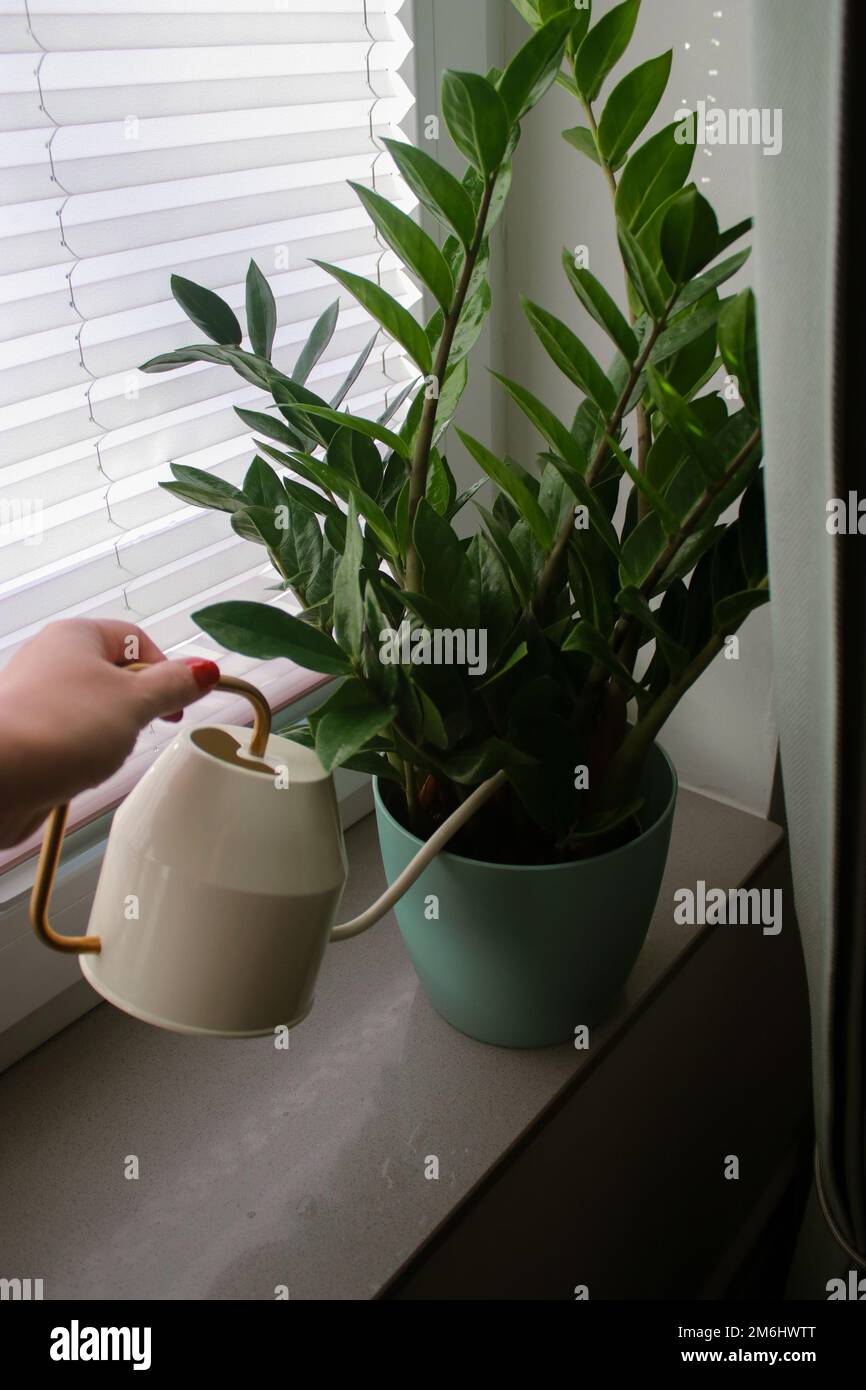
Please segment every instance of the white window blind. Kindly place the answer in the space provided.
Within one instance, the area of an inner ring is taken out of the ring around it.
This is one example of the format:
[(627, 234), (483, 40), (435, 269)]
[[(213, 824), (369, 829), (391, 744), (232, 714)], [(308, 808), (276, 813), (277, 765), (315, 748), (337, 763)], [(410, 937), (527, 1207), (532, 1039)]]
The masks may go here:
[[(112, 616), (142, 625), (170, 654), (216, 654), (189, 616), (203, 601), (243, 597), (279, 603), (262, 550), (233, 534), (224, 515), (189, 508), (158, 487), (172, 461), (206, 469), (239, 485), (254, 450), (233, 406), (263, 407), (264, 395), (220, 366), (195, 365), (166, 375), (141, 375), (142, 361), (202, 338), (169, 294), (172, 271), (220, 292), (243, 320), (244, 277), (251, 257), (270, 280), (279, 310), (273, 362), (288, 374), (316, 318), (338, 295), (338, 286), (307, 260), (314, 255), (376, 279), (411, 308), (419, 292), (380, 242), (346, 179), (364, 181), (410, 210), (416, 205), (378, 139), (396, 135), (414, 99), (398, 71), (412, 47), (397, 15), (404, 0), (0, 0), (0, 664), (43, 623), (62, 616)], [(369, 316), (344, 295), (336, 333), (309, 381), (313, 390), (329, 399), (376, 328)], [(353, 411), (377, 414), (414, 372), (398, 348), (381, 337), (350, 394)], [(250, 660), (219, 654), (223, 669), (262, 681), (275, 704), (317, 679), (278, 662), (255, 674)], [(142, 767), (165, 732), (146, 733), (135, 756)]]

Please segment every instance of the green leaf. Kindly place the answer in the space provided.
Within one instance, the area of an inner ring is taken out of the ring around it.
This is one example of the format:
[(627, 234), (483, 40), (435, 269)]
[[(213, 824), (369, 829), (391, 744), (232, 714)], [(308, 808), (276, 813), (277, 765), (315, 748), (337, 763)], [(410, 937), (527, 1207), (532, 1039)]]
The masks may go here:
[(649, 362), (655, 366), (669, 359), (699, 339), (716, 325), (721, 307), (717, 298), (708, 301), (705, 296), (703, 301), (694, 305), (671, 321), (670, 326), (659, 335), (650, 355)]
[(753, 589), (727, 596), (714, 605), (713, 622), (715, 631), (726, 635), (731, 634), (737, 629), (751, 612), (768, 602), (770, 597), (768, 589)]
[[(318, 577), (324, 555), (322, 534), (315, 514), (306, 507), (290, 500), (289, 507), (289, 525), (285, 532), (277, 557), (287, 572), (297, 574), (299, 587), (304, 591), (306, 601), (311, 604), (318, 600), (318, 587), (314, 586), (311, 594), (309, 587), (314, 577)], [(333, 587), (332, 577), (321, 599), (329, 598)]]
[(182, 309), (197, 327), (216, 343), (240, 345), (242, 340), (242, 331), (238, 319), (228, 304), (212, 291), (178, 275), (172, 275), (170, 283), (173, 296)]
[[(688, 457), (680, 436), (672, 429), (666, 427), (659, 430), (648, 453), (646, 461), (646, 473), (650, 482), (661, 491), (667, 489)], [(718, 396), (708, 396), (692, 403), (692, 407), (710, 435), (715, 434), (728, 418), (725, 402)], [(699, 476), (699, 493), (703, 493), (704, 485), (703, 474)], [(690, 508), (694, 499), (689, 499), (686, 510)], [(682, 518), (686, 512), (675, 508)]]
[(336, 300), (324, 310), (316, 322), (292, 369), (292, 380), (302, 385), (307, 381), (312, 370), (319, 360), (332, 338), (339, 314), (339, 300)]
[(359, 679), (351, 679), (344, 682), (331, 698), (315, 712), (315, 748), (320, 761), (327, 772), (345, 764), (388, 727), (396, 715), (395, 707), (376, 702), (368, 689)]
[(447, 464), (437, 450), (433, 449), (430, 454), (426, 492), (426, 498), (431, 507), (441, 516), (446, 517), (456, 494), (456, 486)]
[(460, 493), (449, 507), (446, 513), (446, 519), (452, 521), (463, 508), (473, 499), (475, 495), (482, 487), (486, 485), (487, 479), (480, 479), (469, 488)]
[(410, 355), (424, 375), (429, 375), (432, 369), (432, 360), (429, 344), (423, 330), (407, 309), (377, 284), (361, 276), (319, 260), (313, 262), (343, 285), (358, 301)]
[(264, 660), (286, 658), (307, 669), (330, 675), (346, 674), (351, 668), (344, 654), (332, 639), (276, 606), (243, 601), (231, 601), (210, 606), (192, 614), (193, 620), (211, 637), (229, 650)]
[(662, 592), (678, 579), (685, 579), (703, 558), (712, 560), (711, 552), (724, 534), (725, 527), (709, 527), (703, 531), (691, 536), (680, 549), (676, 557), (660, 577), (654, 588), (652, 596)]
[(496, 516), (476, 501), (475, 506), (488, 528), (491, 542), (503, 561), (512, 579), (523, 604), (528, 606), (531, 596), (531, 577), (529, 571), (520, 554), (511, 541), (508, 528), (500, 522)]
[(512, 501), (531, 529), (535, 538), (545, 552), (551, 548), (554, 539), (548, 519), (525, 483), (502, 461), (495, 456), (481, 443), (459, 429), (458, 435), (474, 459)]
[(654, 368), (650, 367), (647, 373), (653, 396), (665, 420), (678, 436), (691, 457), (695, 459), (707, 482), (714, 483), (721, 478), (725, 470), (725, 462), (717, 444), (707, 431), (698, 414)]
[(751, 218), (747, 218), (720, 235), (720, 252), (752, 230), (753, 223)]
[(413, 529), (413, 539), (423, 572), (422, 595), (437, 604), (442, 610), (453, 614), (456, 626), (474, 627), (477, 621), (479, 600), (478, 581), (466, 551), (448, 522), (431, 507), (426, 498), (422, 498), (415, 513)]
[(727, 369), (737, 380), (743, 404), (756, 421), (760, 416), (758, 347), (754, 291), (747, 289), (725, 303), (719, 318), (718, 333), (719, 347)]
[[(434, 433), (435, 444), (453, 417), (468, 382), (468, 365), (462, 357), (459, 361), (452, 361), (446, 374), (444, 383), (440, 388), (436, 414), (436, 423)], [(428, 383), (415, 397), (400, 430), (400, 435), (408, 452), (407, 457), (412, 456), (422, 415), (432, 383)]]
[(253, 432), (274, 440), (290, 448), (298, 448), (303, 446), (304, 437), (282, 421), (266, 413), (248, 410), (242, 407), (235, 407), (235, 412), (243, 423)]
[[(364, 517), (370, 529), (381, 543), (386, 553), (396, 559), (399, 553), (396, 536), (392, 527), (381, 507), (358, 487), (322, 462), (307, 455), (301, 460), (290, 458), (287, 462), (309, 480), (337, 495), (347, 502), (354, 499), (359, 514)], [(338, 526), (337, 516), (342, 521), (342, 513), (337, 512), (334, 518)], [(272, 452), (265, 446), (265, 452)]]
[(563, 423), (536, 397), (522, 386), (497, 372), (491, 370), (491, 374), (503, 385), (515, 402), (538, 431), (575, 471), (584, 474), (588, 468), (587, 460), (578, 442)]
[(575, 78), (580, 93), (587, 102), (592, 102), (597, 98), (605, 78), (619, 60), (631, 40), (640, 7), (640, 0), (626, 0), (605, 15), (590, 29), (578, 51), (575, 64)]
[(550, 357), (563, 373), (598, 406), (605, 418), (610, 418), (615, 412), (617, 400), (614, 388), (587, 348), (568, 327), (553, 315), (524, 297), (522, 303), (526, 315), (533, 329)]
[(622, 557), (617, 534), (595, 490), (587, 484), (585, 479), (578, 470), (570, 467), (568, 463), (554, 455), (544, 456), (558, 470), (580, 505), (586, 508), (588, 518), (593, 528), (617, 561)]
[(381, 489), (383, 474), (382, 460), (373, 440), (362, 432), (344, 427), (336, 432), (327, 450), (327, 464), (339, 472), (350, 481), (357, 483), (361, 490), (372, 499), (377, 498)]
[(382, 607), (373, 582), (367, 582), (364, 591), (365, 654), (364, 659), (365, 672), (375, 685), (380, 696), (389, 701), (395, 697), (399, 683), (399, 673), (397, 664), (382, 659), (383, 632), (387, 638), (393, 630), (392, 623)]
[(524, 20), (534, 28), (538, 27), (542, 21), (537, 5), (534, 0), (511, 0), (514, 7)]
[(281, 407), (287, 412), (303, 418), (312, 417), (316, 420), (325, 420), (335, 427), (331, 434), (331, 439), (337, 428), (350, 429), (384, 444), (408, 461), (412, 456), (405, 441), (385, 427), (364, 417), (350, 415), (345, 412), (336, 412), (329, 407), (298, 404), (292, 404)]
[(683, 308), (689, 306), (715, 290), (733, 276), (745, 265), (751, 254), (751, 247), (746, 249), (725, 260), (693, 280), (682, 289), (677, 301), (677, 308)]
[(264, 459), (256, 455), (252, 461), (244, 478), (243, 493), (247, 500), (254, 505), (266, 507), (274, 511), (277, 507), (286, 505), (286, 493), (276, 472)]
[(757, 585), (767, 576), (767, 551), (766, 516), (763, 472), (759, 474), (744, 494), (739, 508), (738, 525), (742, 567), (750, 588)]
[(692, 185), (673, 201), (666, 213), (660, 229), (660, 249), (665, 268), (675, 285), (683, 285), (694, 277), (719, 253), (719, 231), (717, 218), (711, 205)]
[(415, 220), (378, 193), (350, 180), (350, 184), (384, 240), (405, 264), (430, 291), (446, 313), (450, 310), (454, 294), (454, 284), (451, 272), (439, 249), (434, 242)]
[(205, 345), (195, 345), (155, 356), (140, 366), (138, 370), (150, 374), (157, 374), (174, 370), (178, 367), (200, 361), (218, 365), (232, 365), (231, 360), (222, 349)]
[(598, 142), (601, 153), (608, 165), (615, 170), (624, 162), (632, 145), (649, 121), (662, 98), (669, 78), (672, 59), (672, 49), (640, 65), (619, 82), (609, 97), (599, 123)]
[(427, 209), (442, 223), (452, 228), (467, 249), (471, 246), (475, 233), (475, 217), (471, 201), (465, 189), (456, 178), (427, 153), (409, 144), (386, 138), (382, 142), (389, 151), (406, 183)]
[(581, 153), (585, 155), (598, 165), (601, 165), (601, 159), (594, 135), (589, 128), (580, 126), (563, 130), (562, 135), (566, 141)]
[(527, 111), (534, 107), (555, 80), (564, 52), (567, 37), (576, 20), (576, 11), (574, 7), (565, 8), (561, 7), (529, 39), (509, 62), (498, 83), (499, 93), (503, 100), (512, 125), (520, 120)]
[[(320, 397), (305, 386), (288, 378), (284, 378), (274, 383), (272, 389), (273, 398), (281, 413), (293, 420), (295, 429), (311, 439), (318, 445), (326, 446), (332, 438), (338, 427), (336, 420), (343, 422), (344, 417), (333, 412)], [(315, 420), (301, 418), (298, 413), (299, 409), (305, 409), (312, 407), (330, 412), (325, 418)]]
[(659, 618), (658, 612), (652, 610), (645, 597), (634, 586), (623, 589), (617, 596), (616, 602), (621, 611), (634, 617), (655, 637), (671, 674), (675, 678), (688, 664), (689, 652), (682, 644), (674, 639)]
[(637, 239), (624, 224), (620, 223), (618, 227), (618, 237), (623, 259), (631, 282), (641, 301), (654, 322), (659, 322), (665, 314), (667, 305), (662, 289), (650, 263)]
[(162, 489), (195, 506), (232, 513), (243, 508), (246, 500), (242, 491), (220, 478), (206, 471), (182, 465), (170, 464), (174, 481), (158, 484)]
[(607, 435), (606, 439), (611, 452), (616, 458), (623, 470), (630, 478), (636, 488), (646, 499), (653, 511), (657, 513), (667, 534), (672, 535), (678, 530), (678, 519), (659, 492), (631, 460), (612, 436)]
[(623, 587), (634, 586), (640, 590), (667, 548), (668, 539), (660, 518), (656, 512), (651, 512), (641, 520), (629, 535), (622, 548), (620, 575)]
[(486, 535), (479, 533), (472, 538), (468, 552), (470, 561), (475, 567), (479, 584), (480, 606), (479, 626), (488, 633), (489, 654), (491, 661), (495, 659), (512, 631), (517, 615), (517, 605), (507, 568), (495, 547)]
[(362, 562), (362, 537), (355, 503), (353, 498), (349, 504), (345, 549), (336, 571), (334, 583), (334, 635), (340, 647), (352, 657), (359, 661), (363, 651), (364, 609), (360, 586), (360, 577)]
[(643, 692), (622, 662), (618, 659), (604, 636), (587, 620), (581, 619), (569, 633), (562, 648), (562, 652), (582, 652), (590, 656), (613, 675), (626, 691), (637, 697), (643, 697)]
[(247, 328), (254, 353), (270, 361), (277, 322), (276, 304), (269, 284), (254, 260), (250, 260), (246, 278), (246, 304)]
[(443, 74), (441, 104), (443, 116), (454, 143), (467, 160), (487, 179), (494, 173), (505, 157), (509, 131), (509, 118), (505, 104), (495, 87), (482, 76), (470, 72), (447, 71)]
[[(695, 153), (695, 142), (678, 139), (687, 121), (672, 123), (647, 141), (628, 159), (619, 182), (616, 197), (616, 211), (619, 221), (637, 236), (641, 233), (658, 207), (683, 186), (690, 172)], [(692, 137), (694, 137), (695, 117), (690, 115)]]
[(340, 406), (360, 375), (379, 336), (379, 332), (377, 329), (362, 349), (342, 384), (329, 403), (332, 409), (336, 409)]
[[(243, 538), (253, 543), (264, 545), (271, 553), (279, 550), (282, 536), (277, 527), (277, 520), (274, 510), (262, 506), (250, 504), (232, 514), (231, 521), (232, 529)], [(292, 575), (289, 579), (293, 580), (297, 577)]]
[(453, 367), (469, 354), (477, 342), (491, 308), (492, 296), (489, 283), (483, 279), (473, 294), (467, 298), (454, 336), (449, 361)]
[(563, 252), (563, 263), (568, 278), (579, 299), (590, 315), (608, 334), (630, 365), (634, 363), (640, 350), (637, 338), (619, 308), (604, 287), (588, 269), (576, 267), (573, 256), (566, 248)]

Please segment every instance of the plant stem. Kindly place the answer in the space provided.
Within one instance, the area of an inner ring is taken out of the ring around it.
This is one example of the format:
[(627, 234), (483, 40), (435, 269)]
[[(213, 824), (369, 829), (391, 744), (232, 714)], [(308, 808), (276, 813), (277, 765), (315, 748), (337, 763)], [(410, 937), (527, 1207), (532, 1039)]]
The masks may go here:
[(438, 391), (427, 396), (419, 425), (418, 434), (412, 462), (408, 512), (408, 537), (405, 576), (406, 587), (411, 593), (421, 590), (420, 565), (413, 538), (413, 525), (417, 509), (426, 492), (428, 470), (439, 402), (439, 393), (443, 384), (455, 335), (484, 238), (487, 219), (498, 169), (486, 181), (479, 208), (473, 241), (465, 256), (460, 278), (451, 307), (445, 318), (433, 371)]
[[(642, 585), (641, 591), (644, 597), (649, 599), (660, 579), (720, 493), (736, 475), (760, 441), (762, 432), (758, 427), (718, 481), (709, 485), (670, 541)], [(635, 620), (628, 614), (618, 620), (613, 633), (614, 650), (619, 653)]]
[[(648, 415), (641, 401), (636, 408), (636, 463), (639, 473), (644, 474), (646, 469), (646, 460), (652, 441)], [(614, 206), (614, 216), (616, 216), (615, 203), (618, 185), (614, 173), (609, 164), (603, 159), (599, 148), (599, 157), (609, 185)], [(632, 309), (633, 291), (629, 275), (626, 270), (625, 275), (626, 298), (631, 324), (635, 324), (638, 314)], [(637, 502), (638, 519), (642, 519), (650, 511), (650, 504), (643, 492), (638, 491)], [(598, 149), (598, 126), (590, 103), (583, 104)]]
[(409, 829), (415, 830), (418, 819), (418, 805), (417, 786), (415, 769), (411, 763), (405, 762), (403, 765)]
[(609, 164), (603, 159), (598, 144), (598, 126), (591, 103), (582, 100), (582, 105), (595, 141), (599, 156), (599, 163), (608, 181), (612, 195), (615, 199), (617, 191), (617, 185), (615, 176)]
[[(639, 774), (650, 746), (682, 697), (710, 665), (724, 646), (728, 633), (720, 632), (714, 634), (674, 681), (665, 688), (647, 712), (629, 732), (610, 764), (605, 784), (603, 810), (618, 806), (634, 792), (634, 780)], [(755, 588), (759, 590), (768, 589), (769, 582), (766, 576)]]
[[(658, 338), (665, 326), (678, 296), (678, 290), (668, 303), (660, 320), (654, 323), (637, 359), (631, 369), (626, 383), (613, 414), (606, 423), (605, 435), (615, 435), (621, 424), (631, 397)], [(566, 519), (550, 553), (541, 576), (534, 605), (536, 616), (543, 614), (550, 590), (555, 582), (561, 561), (572, 534), (573, 520), (570, 514)], [(591, 487), (598, 476), (610, 452), (606, 436), (601, 441), (586, 474), (586, 484)]]
[[(646, 471), (646, 460), (652, 441), (648, 414), (642, 402), (637, 405), (636, 418), (636, 464), (639, 474), (644, 475)], [(649, 514), (651, 508), (648, 497), (642, 491), (638, 491), (637, 500), (637, 512), (639, 521)]]

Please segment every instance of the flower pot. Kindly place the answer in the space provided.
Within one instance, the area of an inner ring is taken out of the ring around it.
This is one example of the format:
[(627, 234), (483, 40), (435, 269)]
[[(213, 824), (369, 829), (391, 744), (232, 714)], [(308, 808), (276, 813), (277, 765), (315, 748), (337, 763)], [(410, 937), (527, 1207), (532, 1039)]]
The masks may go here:
[[(677, 790), (676, 772), (664, 751), (656, 744), (649, 754), (643, 780), (642, 833), (629, 844), (588, 860), (545, 866), (502, 866), (441, 852), (394, 909), (402, 937), (428, 999), (447, 1022), (475, 1039), (502, 1046), (533, 1047), (562, 1043), (573, 1038), (576, 1027), (598, 1023), (611, 1008), (642, 947), (658, 897), (668, 851)], [(375, 801), (380, 844), (387, 882), (391, 885), (417, 852), (421, 841), (401, 826), (388, 811), (375, 784)]]

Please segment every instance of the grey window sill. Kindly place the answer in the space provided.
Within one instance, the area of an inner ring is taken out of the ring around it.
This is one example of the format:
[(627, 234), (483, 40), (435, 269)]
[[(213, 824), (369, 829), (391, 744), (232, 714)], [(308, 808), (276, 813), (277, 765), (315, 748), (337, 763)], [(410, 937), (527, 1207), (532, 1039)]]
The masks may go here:
[[(362, 937), (328, 949), (312, 1014), (281, 1052), (267, 1039), (238, 1043), (183, 1038), (150, 1028), (106, 1006), (98, 1007), (0, 1076), (3, 1277), (43, 1278), (46, 1299), (267, 1299), (285, 1285), (291, 1299), (367, 1299), (376, 1296), (567, 1092), (573, 1091), (650, 1006), (711, 931), (673, 925), (672, 892), (703, 878), (710, 886), (745, 884), (781, 843), (779, 827), (685, 790), (680, 795), (667, 874), (648, 940), (613, 1017), (593, 1032), (589, 1053), (566, 1046), (531, 1052), (486, 1047), (451, 1030), (426, 1003), (391, 917)], [(374, 821), (370, 816), (347, 833), (352, 872), (341, 915), (348, 918), (376, 897), (383, 885)], [(439, 1159), (438, 1181), (424, 1176), (429, 1156)], [(138, 1158), (138, 1180), (123, 1175), (130, 1156)]]

